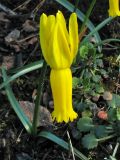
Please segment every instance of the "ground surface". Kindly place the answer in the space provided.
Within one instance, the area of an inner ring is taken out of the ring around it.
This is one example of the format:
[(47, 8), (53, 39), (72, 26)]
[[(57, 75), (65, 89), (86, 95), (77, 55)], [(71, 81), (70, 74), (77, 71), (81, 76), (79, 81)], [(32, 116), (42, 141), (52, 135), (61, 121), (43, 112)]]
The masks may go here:
[[(41, 59), (39, 42), (38, 38), (39, 22), (39, 15), (44, 12), (48, 14), (55, 14), (58, 9), (63, 11), (67, 19), (69, 16), (70, 12), (60, 5), (52, 0), (41, 1), (37, 1), (29, 0), (31, 1), (15, 0), (1, 0), (0, 3), (0, 62), (2, 66), (3, 62), (7, 67), (8, 71), (12, 67), (19, 67), (32, 62), (36, 60)], [(63, 149), (57, 145), (47, 140), (39, 138), (35, 138), (27, 134), (19, 120), (14, 112), (11, 107), (8, 101), (4, 90), (2, 90), (0, 94), (0, 159), (3, 160), (67, 160), (71, 160), (73, 159), (71, 155)], [(39, 127), (39, 130), (46, 130), (50, 131), (54, 133), (65, 140), (67, 140), (66, 131), (69, 130), (71, 137), (73, 145), (84, 154), (89, 157), (90, 160), (102, 160), (110, 154), (111, 154), (116, 143), (116, 139), (108, 141), (99, 145), (96, 149), (88, 150), (81, 147), (81, 143), (76, 139), (74, 137), (75, 132), (73, 131), (76, 125), (76, 122), (65, 125), (67, 124), (62, 124), (46, 125)], [(37, 76), (39, 75), (39, 71), (35, 71), (26, 75), (21, 78), (17, 79), (12, 85), (13, 90), (16, 96), (19, 101), (26, 101), (33, 102), (34, 95), (36, 91), (37, 85)], [(108, 17), (108, 1), (106, 0), (104, 1), (98, 1), (92, 14), (91, 17), (92, 22), (96, 25), (98, 24)], [(100, 32), (101, 37), (102, 39), (111, 38), (116, 38), (120, 39), (120, 19), (117, 18), (105, 26)], [(42, 105), (47, 107), (50, 112), (53, 110), (53, 105), (50, 87), (48, 78), (46, 78), (42, 101)], [(116, 48), (111, 50), (111, 46), (104, 46), (103, 48), (104, 58), (112, 56), (113, 60), (115, 55), (119, 55), (120, 47), (119, 43), (113, 44)], [(113, 82), (112, 76), (116, 76), (116, 81), (119, 81), (118, 72), (118, 66), (110, 65), (117, 70), (109, 76), (107, 83), (109, 89), (113, 92), (116, 90), (116, 85), (111, 85)], [(85, 13), (89, 5), (90, 0), (81, 0), (79, 6), (79, 8)], [(99, 104), (104, 104), (101, 98), (100, 101), (95, 103), (99, 106)], [(120, 151), (117, 156), (117, 160), (120, 160)], [(108, 61), (105, 61), (105, 66), (108, 67)], [(47, 77), (49, 77), (49, 68), (47, 72)], [(12, 32), (12, 36), (8, 33)], [(119, 87), (117, 90), (119, 94)], [(2, 83), (2, 77), (1, 80)]]

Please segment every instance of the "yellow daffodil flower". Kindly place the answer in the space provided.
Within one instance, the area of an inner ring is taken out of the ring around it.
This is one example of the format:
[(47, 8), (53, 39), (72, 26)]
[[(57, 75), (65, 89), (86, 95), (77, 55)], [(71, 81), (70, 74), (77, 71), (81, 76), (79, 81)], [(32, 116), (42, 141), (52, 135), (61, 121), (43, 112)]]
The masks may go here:
[(44, 57), (46, 61), (50, 66), (51, 67), (50, 80), (52, 91), (54, 103), (54, 110), (52, 114), (53, 120), (57, 119), (55, 120), (58, 122), (65, 122), (72, 121), (77, 118), (77, 113), (73, 110), (72, 103), (72, 74), (70, 68), (71, 65), (77, 53), (78, 47), (78, 30), (77, 17), (75, 13), (72, 13), (69, 20), (69, 33), (66, 26), (66, 24), (65, 19), (61, 11), (57, 11), (56, 17), (53, 15), (47, 16), (43, 13), (40, 18), (40, 34), (39, 32), (40, 38), (40, 42), (43, 54)]
[(118, 16), (120, 16), (119, 2), (119, 0), (109, 0), (109, 15), (113, 17)]

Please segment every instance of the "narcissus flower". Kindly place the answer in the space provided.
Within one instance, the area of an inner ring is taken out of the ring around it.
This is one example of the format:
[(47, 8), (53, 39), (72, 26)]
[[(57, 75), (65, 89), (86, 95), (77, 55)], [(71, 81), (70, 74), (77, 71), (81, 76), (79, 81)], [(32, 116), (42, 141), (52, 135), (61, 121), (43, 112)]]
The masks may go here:
[(119, 0), (109, 0), (109, 15), (113, 17), (118, 16), (120, 16), (119, 2)]
[(40, 34), (39, 32), (40, 38), (40, 42), (43, 54), (44, 57), (46, 61), (50, 66), (51, 67), (50, 80), (52, 91), (54, 103), (54, 110), (52, 114), (53, 120), (55, 120), (55, 118), (57, 122), (65, 122), (72, 121), (77, 118), (77, 113), (73, 110), (72, 103), (72, 74), (70, 68), (71, 65), (77, 53), (78, 47), (78, 30), (77, 17), (75, 13), (72, 13), (69, 20), (69, 33), (66, 26), (66, 24), (65, 19), (61, 11), (58, 11), (55, 18), (54, 14), (49, 16), (48, 17), (44, 14), (41, 15), (40, 20)]

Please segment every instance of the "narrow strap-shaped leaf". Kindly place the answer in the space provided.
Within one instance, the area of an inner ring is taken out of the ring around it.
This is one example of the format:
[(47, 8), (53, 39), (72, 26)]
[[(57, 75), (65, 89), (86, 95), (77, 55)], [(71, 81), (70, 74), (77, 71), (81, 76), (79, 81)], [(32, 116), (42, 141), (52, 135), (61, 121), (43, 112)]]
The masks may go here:
[[(114, 38), (110, 38), (108, 39), (102, 40), (101, 43), (96, 43), (95, 46), (102, 45), (106, 43), (114, 42), (118, 43), (116, 42), (120, 42), (120, 39)], [(119, 46), (118, 45), (118, 47), (119, 47)]]
[[(55, 135), (51, 133), (46, 131), (43, 131), (41, 132), (37, 135), (48, 139), (54, 142), (59, 145), (65, 149), (69, 151), (70, 147), (69, 149), (69, 144), (65, 141)], [(79, 158), (82, 160), (88, 160), (88, 158), (81, 153), (81, 152), (74, 148), (73, 147), (74, 151), (74, 154)]]
[[(91, 38), (89, 37), (93, 35), (107, 24), (114, 19), (112, 18), (114, 17), (110, 17), (108, 18), (103, 21), (92, 30), (83, 40), (81, 44), (82, 46), (84, 42), (85, 43), (87, 41), (89, 40), (87, 39)], [(99, 43), (100, 43), (100, 42), (99, 41)]]
[[(12, 107), (16, 113), (23, 125), (29, 134), (30, 132), (31, 134), (31, 129), (32, 125), (28, 118), (27, 117), (22, 110), (20, 106), (18, 101), (16, 99), (11, 88), (9, 84), (8, 83), (5, 87), (6, 93)], [(6, 72), (4, 68), (2, 66), (2, 70), (3, 80), (6, 81), (7, 81), (8, 78)]]
[(17, 73), (13, 75), (12, 76), (7, 78), (6, 81), (5, 81), (0, 85), (0, 89), (1, 89), (6, 85), (17, 78), (25, 74), (40, 68), (43, 66), (43, 61), (42, 60), (40, 61), (34, 62), (30, 64), (20, 68), (21, 69), (16, 70)]

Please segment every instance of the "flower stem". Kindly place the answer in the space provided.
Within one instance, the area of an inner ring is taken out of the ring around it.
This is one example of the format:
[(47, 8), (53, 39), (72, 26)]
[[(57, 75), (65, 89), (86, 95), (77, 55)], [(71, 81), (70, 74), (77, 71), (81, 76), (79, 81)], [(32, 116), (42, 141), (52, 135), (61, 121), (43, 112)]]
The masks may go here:
[(99, 142), (103, 142), (116, 136), (116, 134), (114, 134), (107, 136), (96, 140)]
[(32, 130), (32, 134), (35, 135), (37, 134), (37, 126), (40, 116), (40, 111), (39, 113), (40, 108), (40, 104), (42, 92), (44, 84), (45, 75), (46, 73), (47, 65), (44, 61), (43, 67), (41, 71), (41, 74), (39, 78), (39, 82), (37, 90), (37, 96), (35, 102), (35, 107), (33, 117)]

